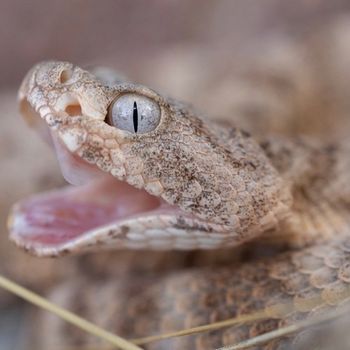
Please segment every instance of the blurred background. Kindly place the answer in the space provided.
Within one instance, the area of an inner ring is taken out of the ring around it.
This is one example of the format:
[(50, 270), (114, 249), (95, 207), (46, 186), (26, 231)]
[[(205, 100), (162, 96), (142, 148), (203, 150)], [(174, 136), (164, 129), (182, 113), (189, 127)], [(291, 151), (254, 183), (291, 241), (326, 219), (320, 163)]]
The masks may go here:
[[(0, 232), (0, 272), (10, 278), (40, 292), (57, 281), (68, 278), (74, 274), (73, 259), (53, 260), (39, 260), (23, 253), (7, 241), (6, 220), (11, 205), (17, 200), (29, 194), (62, 185), (63, 181), (53, 156), (43, 143), (24, 124), (17, 113), (16, 92), (23, 76), (32, 65), (41, 60), (52, 59), (66, 60), (83, 66), (92, 64), (105, 65), (115, 68), (130, 78), (181, 99), (189, 101), (209, 114), (224, 115), (231, 111), (232, 106), (228, 101), (237, 91), (237, 87), (222, 81), (237, 73), (246, 62), (242, 57), (249, 57), (249, 63), (260, 58), (269, 67), (275, 67), (268, 50), (272, 43), (278, 42), (277, 48), (283, 47), (282, 62), (295, 59), (288, 52), (294, 41), (319, 35), (321, 29), (332, 23), (340, 23), (337, 28), (350, 28), (347, 15), (350, 10), (350, 2), (346, 0), (297, 0), (293, 1), (277, 0), (211, 0), (154, 0), (150, 1), (90, 0), (33, 0), (29, 1), (1, 0), (0, 7)], [(26, 314), (33, 312), (6, 292), (0, 290), (0, 349), (19, 349), (22, 337), (16, 336), (25, 332)], [(292, 62), (293, 69), (300, 66), (297, 59)]]
[(347, 0), (297, 0), (290, 2), (279, 0), (244, 0), (198, 1), (154, 0), (146, 2), (138, 0), (134, 1), (106, 0), (99, 2), (92, 0), (56, 0), (48, 2), (37, 0), (26, 2), (15, 0), (2, 0), (0, 6), (1, 19), (0, 24), (1, 61), (0, 88), (17, 87), (26, 71), (37, 61), (52, 58), (82, 63), (112, 64), (136, 77), (145, 75), (144, 68), (147, 62), (166, 52), (170, 53), (180, 47), (194, 51), (204, 49), (212, 52), (225, 50), (236, 52), (246, 48), (272, 32), (277, 35), (297, 35), (308, 31), (317, 24), (327, 21), (335, 15), (347, 12), (350, 6)]

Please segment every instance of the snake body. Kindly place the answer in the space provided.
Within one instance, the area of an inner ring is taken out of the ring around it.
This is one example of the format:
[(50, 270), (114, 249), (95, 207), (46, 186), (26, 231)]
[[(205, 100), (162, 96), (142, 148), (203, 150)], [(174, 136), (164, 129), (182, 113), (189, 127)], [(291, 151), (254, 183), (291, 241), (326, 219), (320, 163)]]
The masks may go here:
[[(87, 230), (68, 239), (60, 239), (58, 243), (48, 243), (39, 236), (32, 239), (31, 217), (26, 213), (41, 202), (41, 197), (19, 203), (14, 208), (10, 222), (11, 238), (20, 246), (39, 256), (57, 256), (101, 249), (193, 250), (226, 248), (238, 246), (257, 237), (260, 242), (272, 240), (283, 242), (295, 250), (267, 258), (257, 258), (245, 263), (235, 262), (236, 249), (229, 250), (230, 259), (226, 266), (192, 266), (170, 272), (111, 280), (102, 280), (94, 285), (83, 277), (55, 292), (53, 298), (77, 310), (84, 310), (85, 315), (100, 325), (127, 337), (134, 338), (202, 325), (262, 310), (269, 312), (269, 319), (180, 338), (169, 339), (147, 345), (147, 349), (211, 349), (232, 344), (329, 309), (346, 302), (350, 280), (349, 256), (350, 252), (350, 229), (349, 140), (316, 141), (303, 137), (252, 136), (228, 122), (222, 123), (211, 121), (185, 104), (161, 95), (146, 87), (121, 81), (112, 74), (91, 73), (69, 63), (52, 61), (38, 64), (28, 73), (18, 94), (22, 113), (36, 128), (47, 134), (48, 130), (58, 151), (74, 158), (88, 172), (108, 174), (107, 179), (84, 197), (72, 190), (68, 194), (78, 206), (81, 201), (94, 202), (100, 188), (102, 198), (106, 198), (106, 187), (114, 181), (124, 182), (159, 199), (159, 206)], [(132, 134), (110, 124), (107, 118), (112, 102), (126, 94), (134, 94), (146, 97), (157, 104), (161, 112), (160, 124), (153, 130), (143, 134)], [(62, 342), (62, 334), (70, 333), (70, 345), (89, 342), (86, 336), (67, 329), (62, 323), (48, 317), (45, 322), (52, 343)], [(302, 336), (278, 339), (260, 347), (266, 349), (282, 349), (291, 344), (298, 345)], [(286, 303), (293, 306), (282, 314), (270, 306)], [(62, 198), (55, 191), (50, 198)], [(48, 211), (50, 217), (59, 213)]]

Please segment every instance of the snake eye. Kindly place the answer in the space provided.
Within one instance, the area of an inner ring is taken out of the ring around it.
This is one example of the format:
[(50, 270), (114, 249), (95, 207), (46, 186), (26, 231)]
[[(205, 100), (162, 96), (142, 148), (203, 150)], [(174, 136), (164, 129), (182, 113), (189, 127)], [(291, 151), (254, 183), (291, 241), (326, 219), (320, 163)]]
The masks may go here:
[(125, 94), (115, 100), (110, 109), (109, 114), (109, 118), (110, 124), (120, 129), (128, 131), (132, 133), (146, 133), (155, 129), (158, 125), (160, 121), (160, 115), (161, 113), (158, 104), (149, 98), (141, 95), (129, 93), (131, 94)]

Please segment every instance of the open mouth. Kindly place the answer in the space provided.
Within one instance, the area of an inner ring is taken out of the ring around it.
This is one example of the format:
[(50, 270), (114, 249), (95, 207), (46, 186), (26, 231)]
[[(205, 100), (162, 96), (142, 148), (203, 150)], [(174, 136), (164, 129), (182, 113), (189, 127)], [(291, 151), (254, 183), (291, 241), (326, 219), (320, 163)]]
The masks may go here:
[(160, 198), (152, 195), (144, 190), (138, 189), (99, 170), (69, 153), (63, 146), (59, 146), (55, 141), (56, 148), (63, 175), (71, 184), (79, 186), (68, 185), (64, 188), (33, 196), (20, 202), (15, 205), (9, 220), (9, 225), (11, 233), (11, 238), (18, 245), (38, 255), (46, 255), (46, 252), (61, 251), (68, 246), (72, 246), (74, 242), (91, 239), (91, 235), (98, 229), (102, 231), (112, 225), (117, 226), (126, 221), (159, 214), (179, 212), (178, 208), (170, 205)]
[(144, 215), (157, 210), (164, 210), (170, 206), (160, 199), (149, 194), (145, 191), (137, 189), (110, 176), (105, 176), (100, 180), (96, 180), (86, 185), (78, 186), (70, 186), (66, 188), (35, 196), (22, 201), (15, 206), (11, 224), (12, 238), (21, 244), (27, 246), (31, 244), (48, 245), (64, 244), (81, 236), (85, 233), (100, 227), (139, 215)]

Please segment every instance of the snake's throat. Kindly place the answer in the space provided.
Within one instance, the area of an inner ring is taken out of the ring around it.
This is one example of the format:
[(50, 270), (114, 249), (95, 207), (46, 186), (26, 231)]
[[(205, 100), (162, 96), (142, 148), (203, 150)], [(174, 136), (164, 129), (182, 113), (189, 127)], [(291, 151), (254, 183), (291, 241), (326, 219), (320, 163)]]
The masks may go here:
[(89, 231), (113, 224), (117, 224), (126, 219), (143, 215), (147, 215), (155, 211), (171, 209), (160, 199), (149, 194), (145, 191), (137, 189), (127, 184), (108, 176), (83, 186), (69, 187), (51, 192), (33, 196), (20, 202), (14, 207), (9, 225), (11, 233), (11, 239), (24, 248), (33, 251), (46, 246), (56, 247), (64, 245), (83, 236), (89, 235)]

